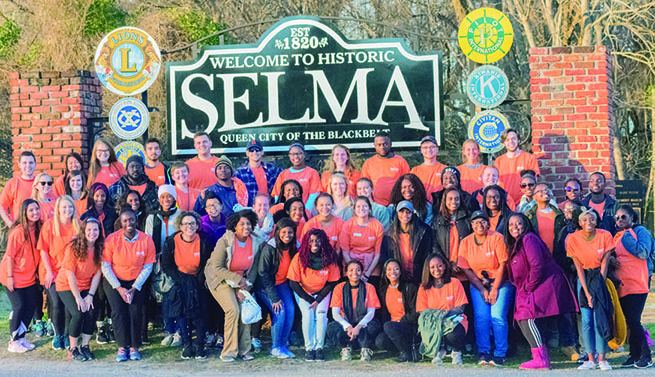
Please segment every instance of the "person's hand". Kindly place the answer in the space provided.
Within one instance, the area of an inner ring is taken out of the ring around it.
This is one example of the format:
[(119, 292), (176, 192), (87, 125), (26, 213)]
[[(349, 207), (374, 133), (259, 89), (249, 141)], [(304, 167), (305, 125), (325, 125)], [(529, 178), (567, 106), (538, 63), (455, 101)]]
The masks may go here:
[(489, 291), (488, 298), (488, 303), (491, 305), (495, 304), (495, 303), (497, 300), (498, 292), (498, 288), (494, 287), (491, 287), (493, 288)]
[(84, 299), (84, 301), (86, 305), (87, 311), (94, 308), (93, 303), (93, 298), (91, 295), (87, 295)]
[(238, 284), (240, 289), (249, 290), (250, 285), (249, 287), (248, 280), (244, 277), (242, 277)]
[(247, 298), (239, 291), (237, 291), (237, 299), (239, 303), (241, 303)]
[(46, 272), (45, 281), (45, 286), (46, 288), (50, 288), (55, 279), (54, 274), (50, 271), (51, 272)]
[(274, 313), (277, 314), (281, 313), (281, 312), (283, 309), (283, 302), (284, 301), (280, 300), (279, 301), (272, 304), (272, 308)]
[(315, 301), (311, 303), (309, 307), (310, 310), (314, 310), (315, 311), (318, 305), (318, 303), (319, 302)]
[(348, 337), (352, 340), (352, 334), (351, 336), (353, 329), (353, 328), (354, 327), (350, 326), (348, 327), (347, 327), (345, 331), (346, 331)]
[(75, 297), (75, 298), (78, 310), (81, 312), (86, 312), (86, 304), (83, 299), (79, 296)]
[(592, 296), (588, 293), (586, 293), (586, 296), (589, 308), (593, 308), (592, 300)]
[(130, 300), (131, 301), (128, 294), (128, 290), (126, 288), (122, 287), (121, 287), (116, 288), (116, 289), (120, 295), (124, 302), (125, 302), (128, 304), (130, 304)]
[(462, 269), (457, 266), (457, 262), (452, 262), (452, 269), (455, 273), (459, 273), (461, 270)]
[(360, 332), (361, 328), (360, 325), (358, 325), (353, 328), (352, 329), (349, 335), (350, 335), (350, 340), (352, 341), (357, 337)]
[(14, 282), (13, 277), (8, 277), (7, 280), (7, 289), (11, 292), (15, 291), (14, 290)]
[(490, 301), (489, 296), (490, 292), (488, 290), (484, 289), (482, 293), (483, 293), (483, 300), (487, 303), (491, 302)]
[(129, 300), (127, 303), (130, 304), (132, 303), (136, 290), (136, 288), (135, 287), (131, 287), (128, 291), (127, 289), (127, 296)]

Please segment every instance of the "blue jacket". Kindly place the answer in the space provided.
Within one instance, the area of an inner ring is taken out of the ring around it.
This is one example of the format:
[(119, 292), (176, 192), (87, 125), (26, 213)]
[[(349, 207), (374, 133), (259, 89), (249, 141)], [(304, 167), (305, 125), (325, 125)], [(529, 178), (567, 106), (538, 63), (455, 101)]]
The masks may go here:
[[(245, 185), (248, 192), (248, 206), (252, 206), (255, 198), (259, 192), (259, 191), (255, 177), (247, 162), (246, 162), (238, 168), (235, 173), (234, 176), (242, 181)], [(262, 162), (262, 167), (265, 173), (267, 182), (268, 194), (270, 195), (279, 174), (281, 173), (282, 169), (276, 165), (271, 163)]]
[[(598, 228), (609, 231), (613, 236), (617, 233), (616, 229), (615, 220), (615, 216), (617, 203), (616, 200), (609, 195), (605, 194), (605, 203), (603, 213), (600, 214), (602, 218), (598, 225)], [(587, 208), (591, 208), (590, 207), (591, 194), (587, 194), (582, 201), (582, 205)]]
[(623, 246), (629, 253), (638, 258), (647, 261), (649, 276), (653, 274), (653, 255), (655, 243), (649, 231), (644, 227), (640, 225), (636, 225), (633, 230), (637, 236), (636, 240), (629, 232), (625, 232), (621, 238), (621, 242)]

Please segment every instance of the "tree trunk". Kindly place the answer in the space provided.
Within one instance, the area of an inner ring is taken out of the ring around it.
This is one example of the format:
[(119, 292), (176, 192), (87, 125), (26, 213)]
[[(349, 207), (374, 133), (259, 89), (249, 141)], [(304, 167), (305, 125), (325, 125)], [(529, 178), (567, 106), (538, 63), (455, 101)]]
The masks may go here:
[[(652, 195), (651, 195), (655, 181), (655, 86), (651, 90), (651, 99), (652, 103), (651, 116), (651, 141), (652, 148), (651, 161), (651, 165), (649, 178), (647, 191), (646, 194), (645, 207), (644, 211), (646, 215), (650, 200)], [(652, 229), (655, 229), (655, 204), (654, 202), (653, 221), (654, 221)]]

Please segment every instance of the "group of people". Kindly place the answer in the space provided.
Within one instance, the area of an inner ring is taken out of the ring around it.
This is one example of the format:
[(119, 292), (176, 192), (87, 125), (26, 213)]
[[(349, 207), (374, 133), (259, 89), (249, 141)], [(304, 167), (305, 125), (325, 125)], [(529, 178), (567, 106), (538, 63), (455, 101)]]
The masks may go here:
[[(581, 362), (580, 369), (612, 369), (606, 358), (609, 347), (622, 345), (629, 331), (629, 357), (622, 366), (644, 368), (652, 365), (647, 335), (640, 322), (653, 272), (654, 241), (633, 210), (605, 193), (605, 175), (591, 173), (587, 196), (577, 178), (565, 182), (566, 199), (558, 203), (547, 183), (540, 181), (536, 157), (519, 149), (519, 134), (510, 128), (501, 135), (507, 151), (490, 166), (482, 165), (476, 141), (464, 142), (462, 166), (447, 166), (437, 162), (438, 144), (433, 136), (425, 136), (419, 144), (425, 162), (411, 169), (405, 160), (393, 152), (390, 137), (382, 131), (374, 139), (375, 154), (357, 171), (347, 147), (336, 144), (322, 174), (307, 165), (304, 145), (296, 142), (289, 147), (290, 168), (285, 170), (263, 160), (263, 146), (255, 139), (245, 146), (247, 161), (237, 168), (228, 157), (211, 155), (212, 141), (205, 132), (193, 135), (197, 157), (168, 166), (160, 161), (162, 143), (153, 138), (145, 142), (146, 159), (133, 155), (121, 166), (110, 143), (100, 138), (93, 147), (87, 175), (82, 157), (75, 152), (66, 156), (63, 175), (55, 180), (46, 173), (35, 174), (36, 160), (31, 151), (22, 152), (17, 163), (21, 174), (11, 179), (0, 195), (0, 216), (10, 228), (7, 251), (0, 265), (0, 279), (12, 304), (9, 352), (27, 352), (35, 347), (25, 338), (29, 325), (37, 337), (46, 335), (49, 326), (43, 321), (44, 294), (55, 349), (66, 350), (69, 359), (82, 361), (95, 358), (88, 344), (95, 332), (97, 343), (117, 342), (117, 361), (140, 360), (140, 347), (148, 340), (148, 323), (161, 323), (164, 330), (163, 346), (182, 346), (181, 358), (207, 358), (207, 347), (222, 343), (221, 361), (250, 360), (261, 347), (261, 324), (271, 315), (271, 356), (282, 359), (296, 357), (288, 348), (292, 331), (303, 336), (306, 361), (325, 361), (324, 347), (341, 347), (341, 360), (350, 360), (357, 350), (361, 360), (371, 360), (375, 349), (397, 352), (399, 361), (417, 362), (424, 356), (441, 365), (449, 355), (453, 364), (462, 364), (462, 354), (476, 350), (481, 364), (503, 366), (510, 348), (511, 322), (516, 321), (531, 350), (532, 359), (521, 364), (522, 369), (550, 369), (549, 348)], [(250, 296), (255, 298), (266, 317), (257, 324), (244, 324), (240, 304)]]

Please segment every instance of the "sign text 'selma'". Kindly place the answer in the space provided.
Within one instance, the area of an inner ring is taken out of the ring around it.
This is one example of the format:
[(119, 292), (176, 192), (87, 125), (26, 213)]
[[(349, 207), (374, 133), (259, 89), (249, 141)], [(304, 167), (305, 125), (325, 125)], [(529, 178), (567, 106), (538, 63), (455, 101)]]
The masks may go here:
[(292, 142), (301, 142), (310, 150), (330, 150), (334, 144), (340, 143), (354, 149), (371, 147), (373, 136), (380, 130), (389, 131), (395, 147), (416, 147), (423, 136), (432, 135), (441, 141), (440, 121), (443, 117), (441, 78), (441, 59), (439, 54), (418, 55), (409, 50), (401, 40), (393, 39), (349, 41), (336, 29), (315, 17), (290, 17), (282, 20), (268, 30), (256, 45), (214, 46), (205, 48), (197, 61), (167, 63), (168, 111), (173, 155), (194, 154), (192, 134), (198, 131), (206, 131), (213, 140), (213, 153), (243, 153), (248, 142), (255, 138), (263, 144), (266, 151), (285, 151)]

